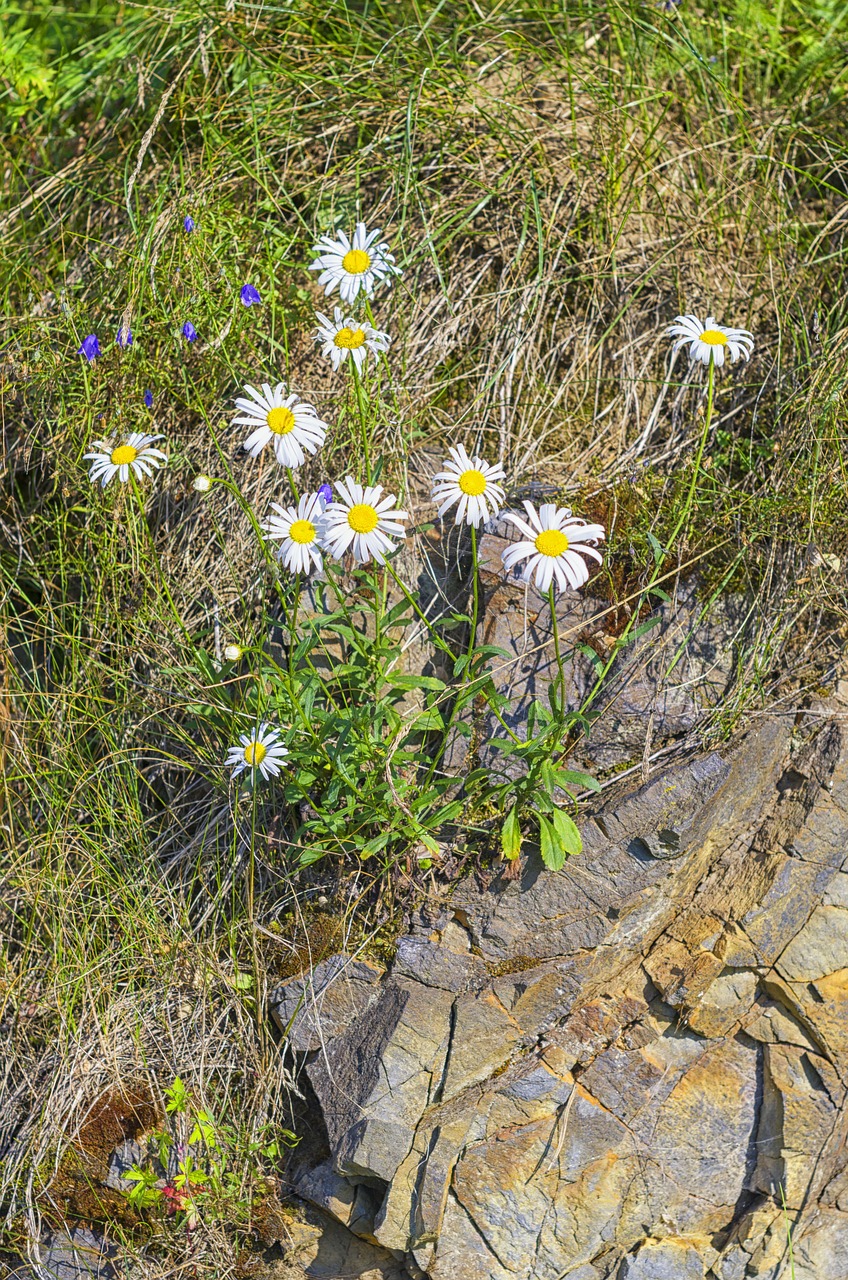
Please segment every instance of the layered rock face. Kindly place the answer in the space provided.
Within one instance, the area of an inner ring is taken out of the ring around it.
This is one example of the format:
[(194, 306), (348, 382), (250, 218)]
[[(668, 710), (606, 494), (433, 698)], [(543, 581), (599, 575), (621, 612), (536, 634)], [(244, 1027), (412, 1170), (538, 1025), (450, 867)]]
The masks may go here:
[(763, 719), (735, 746), (681, 762), (600, 808), (583, 826), (584, 852), (557, 873), (546, 872), (531, 850), (519, 880), (466, 880), (424, 910), (387, 973), (360, 959), (337, 957), (275, 994), (275, 1005), (316, 1095), (330, 1155), (292, 1171), (295, 1189), (361, 1236), (392, 1251), (411, 1276), (442, 1280), (743, 1280), (790, 1275), (785, 1221), (792, 1223), (795, 1280), (844, 1280), (848, 1275), (848, 1160), (845, 1099), (848, 1039), (848, 737), (836, 704), (798, 728), (790, 719)]

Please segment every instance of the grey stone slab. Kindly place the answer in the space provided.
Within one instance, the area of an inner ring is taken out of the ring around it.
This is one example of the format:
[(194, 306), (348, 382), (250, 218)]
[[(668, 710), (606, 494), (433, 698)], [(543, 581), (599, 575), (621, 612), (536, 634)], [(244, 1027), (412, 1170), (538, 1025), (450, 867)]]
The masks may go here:
[(314, 1051), (339, 1034), (367, 1009), (376, 996), (383, 969), (369, 961), (339, 954), (320, 962), (307, 974), (287, 981), (273, 991), (269, 1001), (271, 1014), (279, 1027), (286, 1034), (289, 1047), (300, 1052)]

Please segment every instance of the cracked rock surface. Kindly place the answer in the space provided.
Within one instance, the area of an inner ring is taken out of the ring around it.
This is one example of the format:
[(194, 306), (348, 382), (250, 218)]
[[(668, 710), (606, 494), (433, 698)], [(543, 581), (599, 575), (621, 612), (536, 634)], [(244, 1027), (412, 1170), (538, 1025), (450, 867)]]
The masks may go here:
[(780, 1187), (793, 1225), (796, 1280), (848, 1278), (848, 1160), (845, 1095), (848, 1054), (848, 731), (836, 702), (798, 728), (788, 718), (762, 719), (742, 740), (656, 773), (646, 784), (609, 800), (583, 823), (584, 852), (555, 874), (528, 855), (519, 881), (480, 875), (426, 906), (384, 974), (345, 956), (275, 994), (277, 1006), (300, 1019), (296, 1042), (327, 1140), (321, 1162), (292, 1171), (297, 1190), (360, 1237), (387, 1250), (411, 1276), (433, 1280), (749, 1280), (790, 1276)]

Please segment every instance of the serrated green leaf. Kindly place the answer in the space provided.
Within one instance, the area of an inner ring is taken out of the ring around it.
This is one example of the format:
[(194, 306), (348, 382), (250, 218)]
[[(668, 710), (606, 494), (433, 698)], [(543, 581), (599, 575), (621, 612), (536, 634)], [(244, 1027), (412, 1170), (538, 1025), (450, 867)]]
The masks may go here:
[(516, 805), (513, 805), (506, 817), (502, 826), (500, 835), (503, 854), (506, 859), (513, 860), (519, 856), (522, 840), (522, 834)]
[(559, 840), (555, 829), (551, 822), (537, 811), (536, 816), (539, 822), (540, 844), (540, 850), (543, 863), (549, 870), (559, 870), (564, 864), (567, 855)]
[(579, 830), (571, 817), (560, 808), (553, 811), (552, 819), (557, 837), (566, 855), (573, 856), (582, 852), (582, 839)]

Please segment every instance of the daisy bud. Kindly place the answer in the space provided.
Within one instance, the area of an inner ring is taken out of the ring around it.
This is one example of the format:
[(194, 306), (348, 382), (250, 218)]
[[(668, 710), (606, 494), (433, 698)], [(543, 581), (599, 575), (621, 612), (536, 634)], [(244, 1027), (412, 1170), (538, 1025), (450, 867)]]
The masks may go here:
[(193, 490), (198, 493), (206, 493), (210, 491), (213, 483), (212, 478), (204, 474), (197, 475), (192, 483)]
[(230, 644), (224, 647), (224, 656), (227, 661), (232, 662), (238, 661), (243, 656), (243, 649), (238, 644)]

